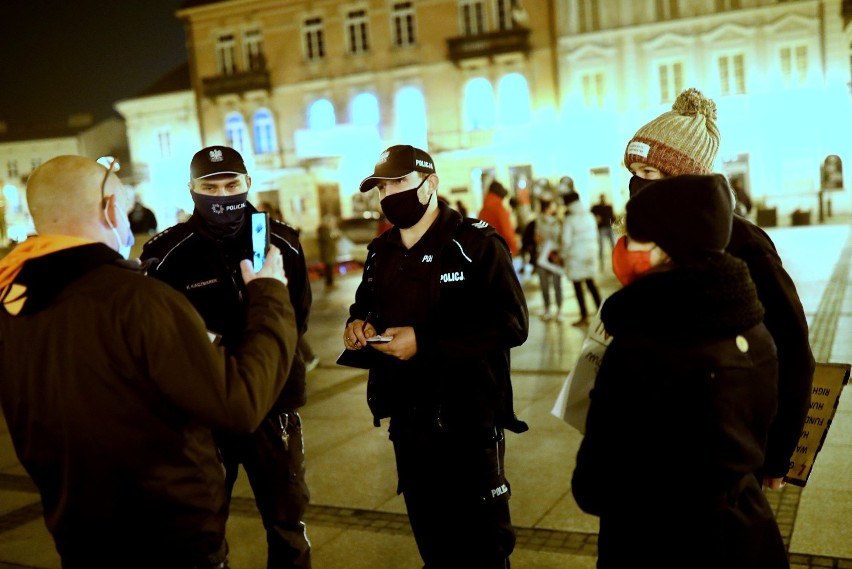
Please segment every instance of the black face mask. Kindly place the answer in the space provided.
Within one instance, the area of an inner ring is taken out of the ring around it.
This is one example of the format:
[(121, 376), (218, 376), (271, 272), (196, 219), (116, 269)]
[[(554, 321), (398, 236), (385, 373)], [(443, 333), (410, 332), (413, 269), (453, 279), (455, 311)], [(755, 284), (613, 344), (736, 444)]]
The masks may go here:
[(431, 200), (431, 194), (426, 204), (421, 203), (416, 193), (426, 180), (425, 177), (417, 187), (390, 195), (381, 200), (381, 206), (384, 213), (390, 223), (399, 228), (403, 229), (411, 227), (417, 223), (424, 215)]
[(633, 175), (629, 182), (629, 194), (631, 198), (640, 191), (649, 185), (656, 181), (652, 180), (645, 179), (635, 175)]
[(211, 196), (190, 191), (195, 207), (195, 212), (201, 219), (206, 229), (216, 236), (222, 238), (230, 238), (236, 236), (242, 227), (245, 219), (247, 192), (228, 196)]

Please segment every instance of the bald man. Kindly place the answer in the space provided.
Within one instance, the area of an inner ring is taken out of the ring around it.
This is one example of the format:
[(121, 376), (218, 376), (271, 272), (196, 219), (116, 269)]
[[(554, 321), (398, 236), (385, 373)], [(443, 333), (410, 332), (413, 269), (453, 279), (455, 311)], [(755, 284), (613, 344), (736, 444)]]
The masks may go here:
[(138, 262), (125, 261), (120, 253), (132, 244), (126, 191), (112, 169), (80, 156), (61, 156), (44, 163), (28, 178), (27, 198), (38, 235), (23, 242), (0, 262), (0, 399), (17, 455), (40, 491), (46, 525), (52, 535), (64, 569), (117, 567), (128, 568), (210, 569), (227, 567), (225, 482), (210, 429), (254, 432), (280, 391), (295, 353), (297, 334), (280, 252), (272, 247), (261, 272), (254, 273), (248, 260), (240, 265), (249, 296), (243, 343), (230, 352), (211, 344), (203, 321), (184, 296), (161, 282), (141, 275)]

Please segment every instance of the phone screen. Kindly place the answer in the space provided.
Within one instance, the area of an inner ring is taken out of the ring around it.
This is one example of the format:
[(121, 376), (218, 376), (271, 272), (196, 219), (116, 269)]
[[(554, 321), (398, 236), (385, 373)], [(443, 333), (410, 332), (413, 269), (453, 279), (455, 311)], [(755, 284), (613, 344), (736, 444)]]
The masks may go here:
[(252, 232), (253, 268), (256, 273), (261, 269), (265, 260), (269, 242), (268, 214), (265, 212), (257, 212), (251, 214)]

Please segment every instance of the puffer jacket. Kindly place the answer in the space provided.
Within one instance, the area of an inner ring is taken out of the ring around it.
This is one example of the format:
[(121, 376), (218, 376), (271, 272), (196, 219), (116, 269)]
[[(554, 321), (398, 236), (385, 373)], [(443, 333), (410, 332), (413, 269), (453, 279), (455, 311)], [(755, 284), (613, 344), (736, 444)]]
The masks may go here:
[(578, 200), (568, 205), (562, 226), (561, 245), (561, 256), (563, 260), (565, 276), (572, 281), (579, 281), (594, 278), (598, 265), (598, 250), (599, 246), (597, 225), (593, 214), (585, 210)]
[(606, 351), (591, 396), (591, 405), (572, 480), (572, 493), (582, 510), (600, 517), (598, 568), (635, 566), (645, 561), (659, 567), (689, 567), (787, 568), (785, 548), (757, 474), (764, 464), (766, 441), (777, 410), (777, 357), (773, 339), (762, 322), (764, 313), (744, 263), (727, 254), (718, 254), (704, 264), (689, 264), (654, 270), (609, 297), (601, 310), (602, 322), (613, 339)]

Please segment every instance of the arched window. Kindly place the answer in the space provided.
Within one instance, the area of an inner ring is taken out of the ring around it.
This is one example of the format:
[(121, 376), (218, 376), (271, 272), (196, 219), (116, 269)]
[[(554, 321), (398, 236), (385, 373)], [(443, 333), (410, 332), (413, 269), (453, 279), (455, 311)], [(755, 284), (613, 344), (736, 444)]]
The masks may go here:
[(225, 131), (227, 144), (245, 156), (248, 147), (249, 140), (247, 127), (243, 116), (237, 112), (232, 112), (227, 115), (225, 121)]
[(308, 128), (311, 130), (318, 130), (335, 127), (336, 123), (335, 111), (333, 104), (327, 99), (318, 99), (312, 103), (308, 111)]
[(395, 112), (396, 136), (398, 141), (423, 148), (427, 148), (427, 132), (428, 126), (425, 99), (420, 89), (413, 86), (406, 86), (397, 91), (394, 102)]
[(493, 87), (487, 79), (479, 77), (470, 80), (464, 87), (464, 124), (466, 130), (490, 129), (494, 127), (495, 119)]
[(262, 108), (255, 112), (253, 119), (254, 147), (257, 154), (263, 154), (272, 153), (277, 150), (277, 140), (274, 119), (272, 113), (266, 108)]
[(498, 84), (499, 122), (504, 125), (513, 125), (528, 124), (531, 119), (531, 100), (527, 81), (524, 76), (519, 73), (511, 73), (502, 77)]
[(352, 101), (350, 109), (351, 115), (351, 122), (356, 125), (365, 126), (379, 126), (380, 122), (380, 112), (378, 99), (373, 93), (363, 92), (355, 96)]

